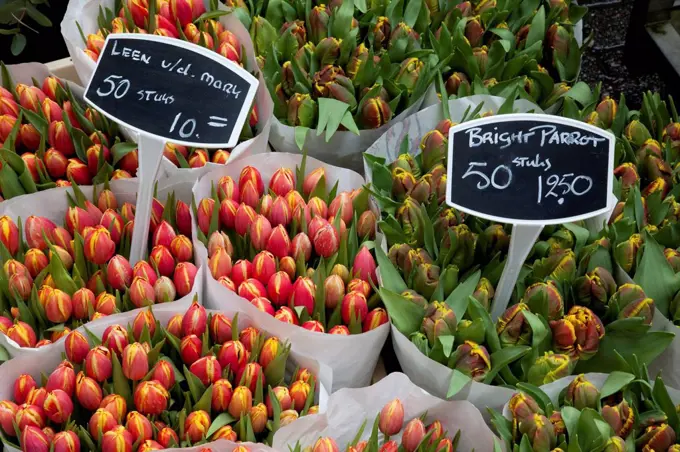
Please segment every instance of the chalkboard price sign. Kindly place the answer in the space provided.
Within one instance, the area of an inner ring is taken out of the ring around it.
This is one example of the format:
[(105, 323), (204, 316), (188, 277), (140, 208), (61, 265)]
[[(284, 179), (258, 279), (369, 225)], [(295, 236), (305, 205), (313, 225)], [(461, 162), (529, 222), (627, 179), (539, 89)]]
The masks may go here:
[(451, 128), (449, 134), (449, 149), (447, 203), (453, 207), (484, 218), (505, 223), (547, 225), (579, 220), (607, 212), (613, 180), (614, 137), (610, 133), (581, 122), (549, 115), (527, 114), (511, 114), (484, 118), (460, 124)]
[(214, 147), (232, 147), (236, 145), (243, 126), (248, 117), (259, 81), (244, 69), (218, 54), (200, 46), (176, 39), (153, 35), (129, 34), (110, 34), (107, 39), (85, 94), (85, 99), (108, 117), (124, 125), (160, 139), (187, 146)]

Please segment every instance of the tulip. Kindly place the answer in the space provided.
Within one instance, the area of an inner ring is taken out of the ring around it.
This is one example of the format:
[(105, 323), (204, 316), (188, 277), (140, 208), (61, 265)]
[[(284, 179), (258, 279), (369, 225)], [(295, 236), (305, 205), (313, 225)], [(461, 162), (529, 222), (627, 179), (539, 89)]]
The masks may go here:
[(200, 358), (190, 365), (190, 371), (200, 379), (204, 385), (208, 386), (219, 379), (222, 372), (221, 367), (217, 359), (213, 356), (207, 356)]
[(67, 335), (65, 342), (65, 351), (67, 356), (70, 361), (76, 364), (81, 364), (85, 359), (89, 351), (89, 344), (86, 338), (79, 331), (72, 331)]
[(10, 401), (0, 401), (0, 425), (4, 433), (9, 436), (14, 436), (16, 435), (13, 424), (16, 412), (18, 408), (16, 404)]
[(252, 394), (250, 389), (245, 386), (239, 386), (234, 389), (231, 400), (228, 407), (228, 412), (232, 417), (237, 418), (248, 413), (252, 407)]
[(165, 411), (170, 397), (167, 391), (160, 382), (153, 380), (148, 381), (142, 381), (137, 387), (134, 393), (134, 402), (137, 409), (140, 413), (147, 415), (158, 415)]
[(28, 427), (44, 428), (47, 418), (42, 406), (32, 405), (26, 404), (19, 405), (15, 415), (14, 420), (19, 430), (21, 431)]
[(518, 421), (525, 418), (533, 416), (535, 414), (543, 414), (543, 412), (534, 399), (530, 396), (522, 392), (517, 392), (512, 397), (508, 403), (508, 407), (513, 417), (513, 419)]
[(287, 256), (279, 260), (279, 270), (283, 271), (288, 274), (291, 279), (295, 278), (296, 272), (296, 264), (294, 258)]
[(575, 364), (568, 355), (562, 354), (557, 354), (550, 352), (546, 352), (544, 356), (538, 358), (535, 362), (529, 369), (527, 376), (529, 383), (540, 386), (554, 381), (565, 376), (570, 375)]
[(179, 438), (176, 432), (172, 429), (168, 427), (163, 427), (165, 428), (160, 429), (157, 436), (157, 440), (161, 446), (166, 448), (170, 448), (180, 444)]
[(529, 311), (529, 307), (525, 304), (521, 302), (517, 304), (509, 307), (497, 321), (496, 329), (503, 347), (518, 345), (526, 345), (531, 343), (532, 331), (524, 315), (524, 311)]
[(126, 401), (122, 396), (115, 394), (110, 394), (103, 399), (100, 404), (99, 408), (110, 413), (117, 422), (121, 423), (126, 414), (127, 410)]
[[(292, 405), (292, 399), (289, 392), (288, 388), (284, 386), (273, 387), (272, 391), (277, 399), (282, 413), (283, 412), (290, 409)], [(268, 416), (271, 418), (273, 415), (273, 405), (268, 393), (265, 399), (265, 403), (267, 408)]]
[(31, 281), (28, 275), (19, 274), (15, 274), (10, 278), (9, 283), (9, 289), (11, 294), (19, 298), (24, 301), (27, 301), (31, 294), (32, 286)]
[(52, 372), (48, 378), (45, 388), (49, 393), (57, 389), (64, 391), (69, 397), (73, 395), (76, 383), (76, 376), (72, 365), (69, 361), (64, 361)]
[(300, 326), (305, 329), (309, 331), (320, 333), (324, 333), (325, 331), (324, 326), (318, 321), (314, 320), (310, 320), (303, 323)]
[(50, 451), (50, 440), (44, 432), (40, 428), (33, 426), (29, 426), (24, 429), (21, 429), (21, 439), (22, 451), (27, 452), (46, 452)]
[(423, 423), (420, 419), (416, 418), (408, 422), (405, 427), (402, 436), (402, 445), (407, 452), (414, 452), (418, 447), (418, 446), (424, 438), (426, 434), (426, 430)]
[(292, 401), (292, 408), (297, 411), (301, 411), (304, 407), (306, 403), (308, 397), (311, 390), (310, 384), (304, 381), (300, 380), (295, 380), (291, 385), (289, 389), (290, 394)]
[(646, 427), (643, 434), (636, 440), (635, 444), (643, 446), (641, 450), (647, 451), (666, 450), (676, 443), (676, 434), (672, 427), (665, 423), (661, 424), (657, 424)]
[(573, 306), (564, 318), (557, 321), (551, 321), (550, 324), (553, 334), (553, 342), (556, 350), (563, 351), (574, 358), (589, 359), (597, 352), (600, 341), (605, 334), (604, 327), (601, 321), (590, 309), (578, 306)]
[[(0, 219), (0, 240), (7, 249), (11, 255), (15, 255), (17, 253), (19, 245), (19, 233), (18, 228), (11, 218), (7, 216), (2, 216)], [(28, 220), (27, 222), (27, 238), (28, 236)], [(29, 245), (32, 247), (36, 247), (31, 244), (29, 239)]]
[(120, 451), (131, 452), (134, 440), (133, 435), (122, 426), (119, 425), (104, 433), (101, 439), (102, 450), (107, 452), (110, 451)]
[(196, 275), (198, 271), (197, 267), (193, 264), (189, 262), (181, 262), (176, 265), (173, 277), (173, 282), (175, 286), (177, 293), (181, 298), (191, 293)]
[(117, 309), (116, 304), (116, 298), (111, 294), (105, 292), (101, 292), (95, 299), (94, 309), (98, 313), (106, 315), (110, 315), (116, 312)]
[(256, 190), (257, 190), (258, 198), (264, 193), (264, 186), (260, 172), (255, 167), (249, 166), (245, 166), (241, 171), (239, 178), (239, 189), (242, 190), (244, 186), (247, 182), (252, 182)]
[(21, 347), (27, 347), (31, 348), (36, 346), (37, 339), (34, 331), (31, 326), (26, 323), (21, 321), (16, 321), (18, 322), (8, 329), (7, 336), (14, 341)]
[(54, 452), (76, 452), (80, 451), (80, 440), (76, 433), (69, 430), (56, 433), (52, 440), (52, 445)]
[(266, 249), (268, 251), (278, 258), (283, 258), (288, 256), (291, 246), (290, 240), (287, 231), (283, 225), (277, 225), (272, 231), (267, 240)]
[(640, 286), (633, 284), (622, 284), (609, 300), (609, 306), (618, 313), (618, 318), (640, 317), (644, 319), (644, 324), (651, 325), (655, 309), (653, 300), (646, 296), (644, 292)]
[(355, 257), (352, 268), (352, 272), (358, 277), (363, 280), (377, 285), (376, 270), (377, 266), (371, 253), (366, 246), (363, 245)]
[(297, 325), (299, 324), (297, 317), (295, 313), (292, 309), (287, 306), (282, 306), (275, 312), (274, 316), (276, 319), (285, 323)]
[(289, 409), (289, 410), (282, 411), (280, 415), (280, 427), (283, 427), (293, 422), (299, 418), (299, 415), (297, 411), (293, 409)]
[(102, 389), (94, 379), (86, 376), (83, 372), (79, 372), (75, 384), (75, 391), (76, 397), (81, 406), (82, 406), (88, 410), (93, 411), (101, 407), (102, 401)]
[(303, 192), (305, 196), (309, 197), (311, 193), (315, 190), (318, 184), (322, 177), (326, 179), (325, 171), (324, 167), (319, 167), (306, 175), (303, 182)]
[(583, 374), (581, 374), (568, 385), (565, 397), (565, 404), (572, 406), (579, 410), (583, 410), (585, 408), (597, 409), (600, 398), (600, 394), (596, 387), (593, 384), (586, 380)]
[(454, 313), (445, 303), (436, 301), (428, 307), (420, 329), (425, 333), (431, 346), (434, 346), (439, 336), (454, 335), (456, 334), (457, 321)]
[(73, 403), (69, 394), (59, 389), (55, 389), (49, 393), (44, 403), (44, 408), (46, 416), (54, 423), (59, 424), (66, 422), (73, 412)]
[(539, 414), (535, 414), (520, 420), (518, 429), (522, 434), (527, 436), (534, 451), (535, 450), (551, 450), (555, 445), (556, 440), (554, 428), (552, 424), (545, 416)]
[(31, 375), (26, 374), (22, 374), (15, 380), (14, 385), (14, 390), (13, 394), (15, 403), (21, 404), (25, 403), (27, 396), (32, 389), (37, 387), (37, 384)]
[(299, 277), (293, 285), (289, 301), (289, 307), (304, 307), (310, 315), (314, 310), (315, 286), (312, 280), (306, 277)]
[(44, 407), (44, 402), (48, 394), (47, 390), (44, 388), (32, 388), (29, 392), (26, 398), (25, 405), (32, 405), (38, 407)]
[(141, 438), (141, 442), (152, 439), (154, 432), (151, 423), (145, 416), (136, 411), (130, 411), (127, 416), (125, 427), (138, 442)]
[(123, 352), (122, 359), (122, 367), (123, 373), (128, 380), (136, 381), (140, 380), (148, 373), (149, 367), (147, 352), (141, 344), (137, 342), (126, 346)]
[(218, 362), (223, 369), (229, 368), (232, 372), (237, 373), (245, 366), (248, 361), (249, 354), (243, 343), (237, 340), (238, 341), (228, 341), (223, 343), (217, 355)]
[(387, 437), (394, 435), (400, 432), (404, 421), (404, 409), (403, 405), (399, 399), (394, 399), (383, 407), (379, 415), (379, 430)]
[(112, 373), (111, 353), (108, 348), (101, 346), (96, 346), (89, 351), (85, 359), (85, 373), (90, 377), (101, 383), (111, 377)]
[(591, 309), (598, 314), (604, 313), (607, 304), (610, 298), (616, 291), (616, 283), (610, 273), (602, 267), (596, 267), (590, 272), (583, 276), (576, 279), (573, 285), (579, 303)]
[(190, 412), (185, 421), (184, 428), (186, 441), (197, 442), (204, 438), (210, 426), (211, 421), (208, 413), (202, 410)]
[(634, 410), (630, 408), (628, 403), (625, 399), (616, 405), (604, 405), (601, 410), (602, 416), (607, 423), (611, 426), (615, 434), (623, 438), (627, 437), (633, 428), (635, 419)]

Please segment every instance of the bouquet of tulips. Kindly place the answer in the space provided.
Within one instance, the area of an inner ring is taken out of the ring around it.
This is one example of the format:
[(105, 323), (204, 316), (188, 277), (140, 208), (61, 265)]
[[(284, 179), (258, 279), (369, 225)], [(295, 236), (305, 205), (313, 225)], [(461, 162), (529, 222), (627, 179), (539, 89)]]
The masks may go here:
[(313, 417), (301, 419), (296, 423), (281, 429), (274, 438), (273, 447), (279, 450), (329, 452), (342, 450), (353, 451), (429, 451), (452, 452), (458, 450), (494, 450), (495, 439), (482, 418), (481, 413), (467, 401), (444, 401), (428, 394), (410, 382), (404, 374), (392, 373), (374, 385), (360, 389), (344, 389), (330, 396), (326, 412)]
[(195, 301), (186, 312), (160, 307), (155, 314), (149, 309), (125, 316), (129, 323), (123, 324), (111, 321), (98, 325), (91, 331), (86, 327), (71, 332), (64, 343), (65, 359), (58, 364), (58, 356), (46, 358), (46, 363), (30, 363), (24, 368), (0, 369), (6, 387), (0, 407), (0, 423), (3, 439), (7, 445), (29, 452), (56, 450), (85, 451), (153, 450), (202, 444), (218, 440), (270, 443), (275, 431), (304, 415), (317, 412), (316, 395), (322, 388), (311, 368), (299, 367), (293, 371), (289, 345), (248, 325), (248, 318), (207, 311)]
[[(185, 40), (213, 50), (226, 58), (250, 70), (256, 69), (252, 48), (243, 41), (248, 39), (248, 33), (236, 19), (225, 17), (226, 11), (218, 11), (217, 2), (210, 2), (207, 9), (202, 0), (158, 1), (117, 0), (84, 3), (80, 1), (70, 2), (62, 30), (79, 75), (83, 80), (90, 79), (107, 35), (111, 33), (148, 33)], [(264, 128), (271, 114), (271, 102), (266, 95), (266, 90), (263, 86), (259, 91), (240, 136), (238, 148), (229, 149), (212, 149), (194, 148), (168, 143), (164, 149), (164, 169), (171, 174), (176, 174), (177, 169), (201, 168), (210, 163), (225, 164), (231, 156), (236, 157), (249, 148), (252, 153), (265, 152), (267, 137)], [(86, 37), (82, 30), (90, 32)]]
[[(335, 168), (323, 165), (306, 157), (278, 154), (267, 159), (267, 165), (251, 166), (256, 158), (241, 159), (223, 171), (206, 175), (193, 190), (197, 204), (194, 214), (197, 225), (197, 247), (206, 252), (205, 259), (212, 277), (208, 280), (210, 290), (222, 295), (213, 299), (237, 302), (255, 318), (263, 320), (266, 329), (286, 338), (291, 334), (300, 334), (300, 330), (331, 335), (364, 335), (358, 333), (376, 333), (357, 340), (378, 341), (386, 335), (387, 312), (381, 307), (380, 297), (375, 293), (376, 277), (376, 262), (371, 250), (375, 234), (376, 214), (368, 208), (368, 192), (361, 186), (363, 182), (359, 176), (347, 170), (348, 178), (343, 188)], [(317, 334), (312, 334), (309, 341), (318, 343)], [(369, 356), (377, 356), (378, 350), (371, 350)]]
[[(407, 119), (403, 127), (389, 131), (365, 153), (366, 171), (372, 181), (372, 191), (383, 212), (379, 226), (386, 239), (385, 249), (376, 249), (381, 278), (380, 293), (392, 319), (393, 343), (403, 369), (415, 382), (438, 396), (454, 395), (471, 378), (476, 382), (491, 383), (500, 374), (507, 374), (506, 366), (530, 352), (524, 343), (502, 351), (488, 310), (493, 300), (495, 286), (500, 278), (510, 238), (505, 226), (465, 215), (445, 205), (446, 175), (446, 158), (448, 150), (448, 130), (454, 123), (478, 116), (512, 111), (513, 101), (479, 96), (471, 99), (454, 100), (426, 109)], [(522, 112), (537, 108), (522, 99), (513, 104)], [(488, 402), (481, 390), (479, 406)], [(476, 391), (477, 385), (472, 384), (471, 390)]]
[(138, 165), (136, 144), (124, 141), (119, 134), (117, 126), (89, 107), (85, 107), (78, 96), (82, 93), (79, 88), (49, 75), (45, 67), (36, 64), (27, 66), (0, 66), (2, 86), (0, 92), (0, 200), (61, 186), (68, 186), (73, 181), (82, 185), (132, 177), (136, 175)]
[(569, 91), (580, 70), (581, 55), (579, 38), (575, 32), (576, 26), (588, 9), (573, 2), (562, 0), (548, 2), (536, 0), (531, 2), (487, 1), (473, 2), (463, 1), (449, 11), (441, 11), (440, 17), (445, 14), (440, 21), (434, 21), (431, 28), (434, 33), (428, 34), (428, 46), (435, 50), (440, 59), (454, 55), (444, 71), (446, 93), (460, 97), (473, 93), (506, 96), (514, 89), (518, 89), (523, 97), (546, 108), (554, 104)]
[(429, 13), (426, 3), (410, 0), (389, 5), (377, 2), (367, 6), (353, 1), (318, 3), (307, 9), (303, 0), (264, 3), (263, 10), (254, 13), (250, 30), (256, 54), (274, 104), (274, 117), (271, 144), (277, 150), (283, 152), (298, 152), (304, 148), (332, 164), (358, 170), (361, 166), (360, 154), (384, 132), (384, 126), (392, 121), (397, 121), (418, 110), (437, 72), (438, 60), (432, 51), (421, 48), (424, 34), (427, 30)]
[[(170, 193), (165, 204), (154, 198), (150, 232), (150, 249), (147, 260), (138, 261), (133, 267), (128, 260), (134, 217), (134, 205), (123, 201), (124, 197), (134, 202), (134, 192), (119, 197), (105, 185), (103, 189), (92, 188), (92, 197), (88, 198), (78, 186), (74, 184), (71, 194), (62, 190), (40, 200), (49, 203), (51, 208), (43, 210), (47, 216), (32, 215), (22, 218), (22, 213), (36, 212), (34, 207), (9, 201), (0, 220), (0, 251), (4, 265), (0, 277), (1, 329), (18, 347), (39, 347), (56, 341), (84, 323), (122, 312), (146, 307), (154, 304), (182, 300), (186, 306), (197, 289), (194, 284), (198, 270), (192, 262), (191, 222), (189, 206)], [(65, 205), (63, 210), (55, 207)]]
[(675, 451), (680, 449), (676, 432), (680, 426), (674, 404), (680, 400), (680, 394), (674, 389), (666, 388), (662, 379), (658, 378), (650, 384), (646, 368), (631, 360), (629, 371), (609, 374), (584, 374), (559, 380), (549, 385), (538, 387), (527, 385), (520, 385), (517, 392), (504, 407), (503, 414), (493, 412), (493, 425), (509, 451), (599, 450), (605, 451), (643, 450), (648, 451)]

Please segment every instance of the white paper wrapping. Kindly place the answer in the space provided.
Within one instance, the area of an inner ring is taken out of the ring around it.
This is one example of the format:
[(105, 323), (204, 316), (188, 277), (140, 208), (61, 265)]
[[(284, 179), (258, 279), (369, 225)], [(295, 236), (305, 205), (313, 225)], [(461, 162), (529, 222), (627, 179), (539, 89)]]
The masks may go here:
[[(295, 349), (321, 361), (333, 369), (333, 390), (348, 387), (361, 387), (369, 384), (381, 350), (390, 329), (386, 323), (374, 330), (359, 335), (339, 336), (312, 332), (297, 326), (284, 323), (267, 314), (260, 311), (243, 298), (221, 285), (206, 272), (206, 306), (215, 309), (233, 308), (246, 313), (251, 317), (256, 325), (283, 339), (289, 340)], [(267, 186), (274, 172), (280, 168), (289, 168), (293, 169), (301, 163), (303, 156), (279, 153), (270, 153), (265, 160), (260, 156), (249, 156), (217, 169), (202, 177), (194, 187), (193, 193), (197, 204), (202, 199), (211, 196), (211, 184), (216, 184), (221, 176), (230, 176), (237, 182), (241, 171), (246, 166), (254, 166), (261, 172), (263, 183)], [(306, 165), (307, 173), (323, 166), (326, 172), (327, 186), (332, 186), (338, 181), (338, 193), (360, 187), (364, 184), (363, 178), (351, 170), (332, 166), (307, 156)], [(194, 235), (193, 239), (197, 262), (207, 262), (207, 248), (196, 238), (197, 225), (194, 217)]]
[[(73, 196), (72, 187), (62, 187), (18, 197), (0, 203), (0, 216), (7, 215), (18, 224), (20, 218), (22, 223), (31, 215), (46, 217), (58, 225), (63, 225), (65, 214), (68, 208), (68, 202), (67, 193)], [(17, 343), (5, 335), (0, 333), (0, 345), (4, 346), (12, 358), (23, 355), (35, 356), (44, 350), (52, 351), (60, 350), (65, 339), (62, 338), (54, 343), (37, 349), (20, 347)], [(128, 202), (135, 204), (138, 184), (136, 179), (116, 180), (110, 183), (110, 188), (114, 193), (119, 203)], [(158, 184), (158, 199), (164, 203), (167, 195), (174, 192), (177, 199), (191, 205), (191, 182), (175, 183)], [(185, 310), (189, 307), (195, 295), (199, 295), (199, 302), (203, 293), (204, 269), (197, 264), (198, 270), (192, 290), (189, 294), (177, 300), (164, 304), (172, 309)], [(135, 316), (143, 308), (109, 316), (86, 324), (89, 328), (102, 323), (123, 323), (123, 319), (130, 315)], [(92, 200), (93, 186), (81, 186), (81, 190), (88, 199)]]
[[(47, 375), (62, 361), (63, 343), (59, 348), (50, 350), (44, 348), (38, 349), (34, 355), (23, 355), (3, 364), (0, 368), (0, 400), (13, 400), (13, 385), (16, 378), (22, 374), (30, 374), (37, 381), (41, 380), (41, 372)], [(328, 406), (329, 394), (328, 390), (332, 381), (332, 373), (328, 367), (292, 349), (288, 362), (291, 373), (297, 365), (309, 368), (317, 377), (319, 384), (317, 395), (319, 403), (319, 413), (325, 412)], [(133, 310), (116, 316), (108, 316), (100, 322), (94, 322), (84, 326), (100, 339), (108, 325), (119, 324), (125, 326), (133, 321), (136, 315)], [(164, 327), (173, 315), (185, 312), (187, 308), (169, 304), (157, 305), (152, 308), (155, 317)], [(220, 440), (191, 448), (172, 448), (167, 451), (198, 452), (207, 447), (217, 451), (230, 451), (239, 445), (230, 441)], [(248, 446), (250, 450), (254, 452), (275, 450), (265, 445), (245, 442), (240, 444)], [(239, 313), (238, 322), (240, 328), (256, 325), (247, 315)], [(219, 311), (231, 317), (238, 311), (232, 310)], [(17, 449), (5, 444), (6, 451), (21, 452)], [(85, 327), (77, 329), (87, 337)], [(216, 311), (207, 310), (208, 313)], [(267, 334), (273, 334), (265, 330)]]
[[(86, 46), (80, 34), (77, 24), (81, 27), (85, 36), (92, 33), (96, 33), (99, 28), (97, 22), (100, 7), (113, 9), (114, 0), (71, 0), (61, 24), (61, 31), (77, 73), (83, 85), (87, 86), (96, 66), (95, 62), (84, 53)], [(269, 138), (270, 122), (273, 111), (273, 103), (260, 73), (259, 76), (260, 83), (257, 90), (256, 101), (258, 112), (257, 136), (241, 143), (231, 150), (231, 159), (235, 159), (241, 156), (262, 153), (268, 151), (267, 143)], [(209, 163), (200, 168), (190, 169), (179, 168), (167, 159), (163, 158), (158, 177), (168, 177), (175, 181), (194, 181), (215, 167), (219, 167), (219, 164)], [(217, 19), (228, 30), (234, 33), (244, 47), (250, 69), (257, 69), (253, 45), (248, 32), (237, 18), (232, 15), (225, 15)], [(137, 134), (126, 129), (126, 135), (137, 141)], [(229, 104), (225, 104), (225, 108), (229, 108)], [(208, 4), (209, 0), (203, 2)]]
[[(653, 361), (648, 365), (649, 375), (653, 378), (660, 374), (667, 385), (676, 388), (680, 388), (680, 331), (676, 325), (662, 314), (656, 307), (650, 331), (661, 331), (673, 333), (675, 336), (667, 348)], [(615, 263), (614, 276), (618, 284), (623, 284), (628, 283), (635, 284), (635, 282), (619, 265)]]
[[(336, 166), (348, 168), (361, 174), (362, 168), (363, 152), (384, 133), (391, 127), (418, 111), (421, 107), (425, 98), (436, 94), (434, 88), (430, 88), (424, 96), (383, 126), (376, 129), (360, 130), (360, 136), (348, 131), (336, 131), (329, 141), (325, 141), (325, 132), (317, 136), (317, 129), (312, 129), (307, 132), (304, 148), (309, 155)], [(269, 139), (272, 147), (275, 151), (297, 154), (302, 153), (295, 141), (295, 128), (282, 123), (276, 117), (272, 116), (272, 128)]]
[[(392, 326), (392, 343), (403, 372), (418, 386), (424, 389), (433, 395), (442, 398), (446, 398), (450, 380), (453, 373), (452, 369), (431, 359), (425, 355), (406, 337), (396, 327)], [(506, 387), (488, 385), (472, 381), (454, 396), (451, 400), (467, 400), (481, 411), (485, 420), (489, 420), (489, 415), (486, 408), (500, 410), (514, 392)]]
[(313, 446), (318, 437), (327, 436), (334, 438), (341, 450), (345, 450), (360, 428), (363, 422), (367, 421), (362, 440), (370, 437), (372, 424), (384, 405), (397, 397), (403, 403), (405, 423), (427, 412), (425, 423), (438, 419), (442, 423), (443, 429), (452, 438), (460, 429), (461, 435), (457, 450), (464, 451), (474, 450), (483, 451), (493, 451), (494, 435), (484, 421), (479, 411), (467, 401), (444, 401), (428, 394), (410, 381), (403, 373), (392, 373), (373, 386), (360, 389), (343, 389), (331, 395), (326, 413), (303, 418), (279, 430), (274, 436), (273, 448), (282, 451), (291, 450), (299, 440), (301, 447)]

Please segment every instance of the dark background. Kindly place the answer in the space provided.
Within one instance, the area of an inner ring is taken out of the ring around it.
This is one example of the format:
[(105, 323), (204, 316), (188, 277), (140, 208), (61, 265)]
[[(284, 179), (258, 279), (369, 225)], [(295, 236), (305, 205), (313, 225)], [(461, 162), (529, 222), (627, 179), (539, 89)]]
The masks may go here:
[[(61, 34), (60, 25), (68, 4), (68, 0), (52, 0), (49, 7), (46, 5), (38, 5), (39, 10), (51, 20), (53, 27), (49, 28), (40, 26), (28, 17), (21, 20), (40, 33), (37, 34), (26, 27), (22, 27), (22, 32), (27, 38), (27, 43), (23, 52), (16, 58), (10, 51), (12, 36), (0, 35), (0, 59), (7, 64), (12, 64), (37, 61), (45, 63), (67, 57), (68, 52)], [(0, 5), (4, 4), (4, 0), (0, 0)]]

